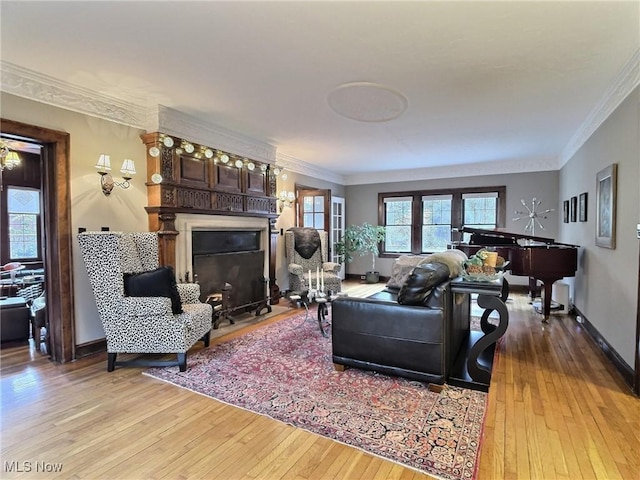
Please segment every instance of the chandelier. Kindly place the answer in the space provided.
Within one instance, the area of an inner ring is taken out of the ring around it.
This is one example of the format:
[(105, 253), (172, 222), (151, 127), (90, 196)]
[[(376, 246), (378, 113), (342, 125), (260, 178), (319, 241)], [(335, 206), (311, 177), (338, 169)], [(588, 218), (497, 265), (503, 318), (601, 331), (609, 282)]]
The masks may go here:
[(8, 145), (4, 140), (0, 139), (0, 192), (2, 189), (2, 173), (5, 169), (10, 170), (20, 165), (21, 161), (16, 151), (10, 150)]

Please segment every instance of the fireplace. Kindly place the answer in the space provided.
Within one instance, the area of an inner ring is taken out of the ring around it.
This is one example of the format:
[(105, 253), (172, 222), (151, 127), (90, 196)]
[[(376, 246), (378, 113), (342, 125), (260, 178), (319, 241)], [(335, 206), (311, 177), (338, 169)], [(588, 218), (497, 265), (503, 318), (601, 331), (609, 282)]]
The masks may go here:
[(257, 315), (262, 308), (269, 309), (269, 223), (268, 219), (251, 217), (198, 215), (192, 214), (177, 214), (176, 219), (176, 227), (179, 233), (176, 239), (176, 270), (179, 277), (198, 281), (201, 287), (201, 300), (206, 302), (208, 295), (224, 295), (224, 315), (238, 310), (247, 311), (255, 308)]

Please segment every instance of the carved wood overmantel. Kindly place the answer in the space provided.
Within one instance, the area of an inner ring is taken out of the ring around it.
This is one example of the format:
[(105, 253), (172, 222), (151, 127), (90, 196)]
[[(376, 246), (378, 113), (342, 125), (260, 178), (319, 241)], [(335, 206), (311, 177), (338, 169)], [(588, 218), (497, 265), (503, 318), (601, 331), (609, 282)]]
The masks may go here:
[(276, 175), (271, 164), (256, 161), (163, 133), (156, 132), (141, 135), (147, 154), (147, 171), (146, 180), (148, 204), (147, 208), (149, 230), (159, 232), (160, 264), (176, 266), (176, 239), (178, 232), (175, 226), (176, 214), (183, 213), (210, 215), (224, 215), (262, 217), (268, 219), (270, 225), (269, 278), (271, 303), (277, 303), (280, 296), (275, 276), (277, 231), (275, 224), (277, 217)]

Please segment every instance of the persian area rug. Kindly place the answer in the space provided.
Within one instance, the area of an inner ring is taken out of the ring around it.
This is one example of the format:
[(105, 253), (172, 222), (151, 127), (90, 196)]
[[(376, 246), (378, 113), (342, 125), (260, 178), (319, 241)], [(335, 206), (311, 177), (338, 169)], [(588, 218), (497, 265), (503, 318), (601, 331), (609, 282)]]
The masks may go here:
[(486, 393), (449, 386), (440, 393), (431, 392), (426, 384), (350, 368), (342, 372), (334, 371), (330, 339), (322, 336), (315, 321), (305, 320), (304, 313), (294, 315), (198, 352), (188, 358), (188, 370), (182, 374), (177, 367), (148, 369), (145, 374), (216, 399), (290, 424), (443, 479), (469, 479), (475, 477), (486, 406)]

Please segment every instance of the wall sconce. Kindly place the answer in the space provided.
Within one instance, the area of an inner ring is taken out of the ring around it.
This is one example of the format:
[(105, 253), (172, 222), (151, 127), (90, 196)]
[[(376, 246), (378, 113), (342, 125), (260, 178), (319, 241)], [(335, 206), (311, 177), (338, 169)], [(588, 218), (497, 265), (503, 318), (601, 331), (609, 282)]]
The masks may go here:
[(291, 207), (295, 199), (295, 193), (290, 191), (282, 190), (279, 195), (279, 212), (282, 213), (284, 207)]
[(134, 161), (130, 159), (125, 159), (120, 170), (123, 175), (123, 182), (116, 182), (109, 172), (111, 169), (110, 160), (110, 156), (105, 154), (101, 154), (95, 167), (97, 168), (101, 178), (101, 185), (102, 191), (105, 196), (109, 196), (114, 187), (117, 186), (126, 189), (130, 187), (130, 181), (136, 173)]

